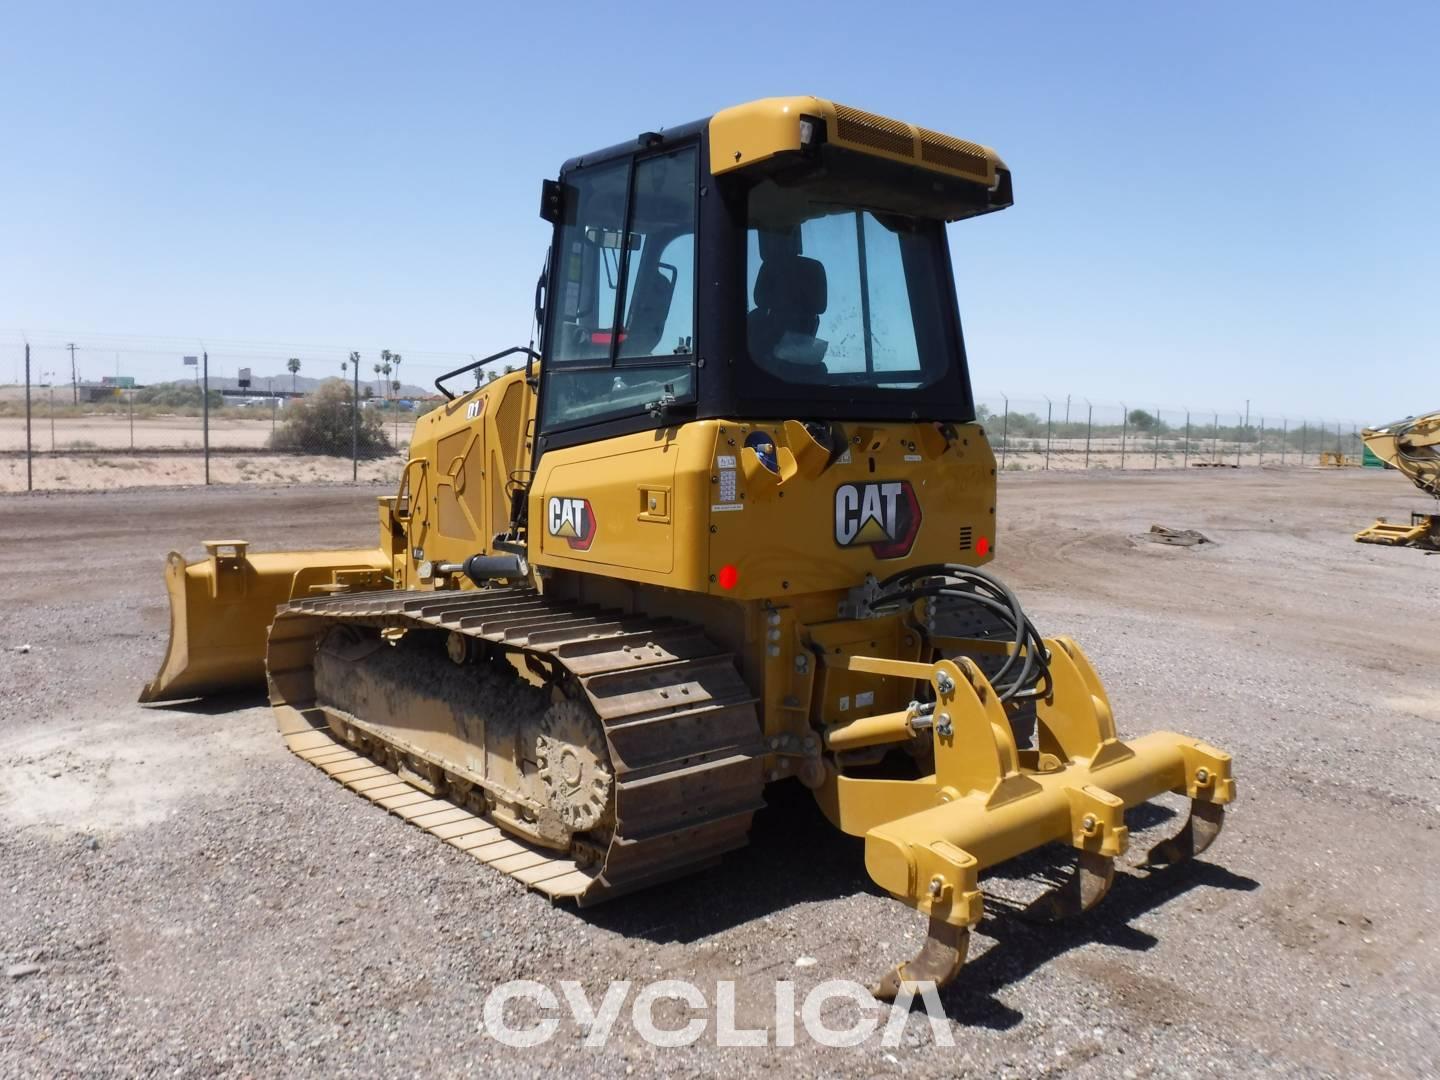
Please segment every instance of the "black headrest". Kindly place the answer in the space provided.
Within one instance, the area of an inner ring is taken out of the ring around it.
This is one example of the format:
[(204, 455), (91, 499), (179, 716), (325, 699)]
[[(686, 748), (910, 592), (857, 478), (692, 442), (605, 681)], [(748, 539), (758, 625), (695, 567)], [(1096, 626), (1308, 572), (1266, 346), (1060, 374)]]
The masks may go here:
[(754, 298), (757, 307), (763, 310), (773, 310), (783, 308), (797, 309), (804, 313), (817, 316), (825, 312), (828, 306), (827, 281), (824, 265), (817, 260), (802, 256), (789, 256), (769, 259), (762, 263), (754, 286)]

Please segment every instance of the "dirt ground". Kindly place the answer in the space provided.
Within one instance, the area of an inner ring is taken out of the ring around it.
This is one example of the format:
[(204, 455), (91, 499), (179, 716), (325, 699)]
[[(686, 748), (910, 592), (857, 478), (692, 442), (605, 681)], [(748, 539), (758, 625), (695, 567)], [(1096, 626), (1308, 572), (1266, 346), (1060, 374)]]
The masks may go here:
[[(482, 1031), (481, 1001), (503, 979), (579, 980), (595, 1001), (611, 979), (688, 979), (714, 1000), (717, 980), (734, 980), (741, 1026), (774, 1028), (775, 980), (793, 980), (798, 1000), (824, 978), (868, 980), (919, 946), (921, 920), (868, 885), (858, 844), (830, 831), (801, 790), (772, 786), (749, 847), (706, 874), (581, 913), (551, 903), (354, 796), (281, 748), (262, 698), (143, 709), (133, 699), (165, 651), (164, 552), (172, 546), (198, 556), (202, 537), (243, 535), (262, 549), (371, 543), (373, 488), (255, 486), (0, 498), (0, 698), (0, 1074), (456, 1074), (724, 1075), (785, 1069), (789, 1075), (1434, 1075), (1440, 1068), (1440, 959), (1436, 885), (1440, 882), (1440, 556), (1354, 544), (1349, 535), (1380, 512), (1398, 517), (1422, 502), (1395, 473), (1247, 469), (1146, 474), (1002, 475), (997, 570), (1015, 586), (1043, 631), (1077, 637), (1106, 681), (1123, 735), (1162, 727), (1202, 736), (1233, 753), (1241, 794), (1223, 836), (1202, 861), (1154, 875), (1135, 868), (1159, 814), (1141, 820), (1114, 889), (1099, 909), (1063, 927), (1021, 923), (1003, 899), (1029, 886), (1014, 873), (983, 882), (994, 894), (959, 982), (942, 996), (956, 1046), (939, 1047), (919, 1012), (898, 1046), (839, 1047), (717, 1047), (712, 1027), (689, 1048), (652, 1048), (622, 1019), (604, 1048), (585, 1049), (573, 1024), (534, 1049), (509, 1049)], [(1189, 550), (1131, 541), (1153, 523), (1202, 530), (1217, 543)]]

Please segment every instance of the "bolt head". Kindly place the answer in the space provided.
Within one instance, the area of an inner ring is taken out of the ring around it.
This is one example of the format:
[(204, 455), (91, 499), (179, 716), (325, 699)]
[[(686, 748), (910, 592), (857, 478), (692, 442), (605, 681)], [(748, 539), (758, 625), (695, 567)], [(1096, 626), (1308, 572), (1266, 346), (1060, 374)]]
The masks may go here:
[(942, 895), (944, 887), (944, 881), (943, 877), (936, 875), (930, 880), (928, 890), (930, 895), (937, 898)]
[(1202, 784), (1208, 783), (1210, 779), (1210, 775), (1208, 769), (1204, 767), (1197, 768), (1195, 776), (1197, 783)]

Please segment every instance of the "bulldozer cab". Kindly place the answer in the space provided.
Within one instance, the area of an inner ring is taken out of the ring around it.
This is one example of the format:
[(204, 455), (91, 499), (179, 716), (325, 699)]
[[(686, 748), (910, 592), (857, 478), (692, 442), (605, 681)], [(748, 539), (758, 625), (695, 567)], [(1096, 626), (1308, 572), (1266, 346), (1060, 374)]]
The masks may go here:
[[(1008, 171), (983, 155), (964, 163), (974, 176), (948, 175), (930, 162), (904, 161), (849, 147), (844, 134), (864, 145), (875, 133), (843, 130), (839, 118), (805, 114), (803, 98), (731, 109), (704, 121), (571, 160), (547, 186), (541, 213), (555, 225), (541, 316), (544, 359), (537, 452), (705, 418), (782, 419), (802, 414), (811, 419), (971, 421), (974, 415), (944, 223), (1003, 208), (1011, 203)], [(778, 118), (782, 131), (755, 134)]]

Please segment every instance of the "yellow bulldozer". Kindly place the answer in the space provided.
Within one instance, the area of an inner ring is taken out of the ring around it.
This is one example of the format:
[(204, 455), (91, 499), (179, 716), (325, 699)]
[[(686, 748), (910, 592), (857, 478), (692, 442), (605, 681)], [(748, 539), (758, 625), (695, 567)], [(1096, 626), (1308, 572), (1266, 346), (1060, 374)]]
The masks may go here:
[[(1085, 911), (1104, 896), (1128, 839), (1125, 811), (1166, 791), (1191, 798), (1184, 827), (1149, 853), (1150, 866), (1182, 862), (1213, 842), (1235, 790), (1229, 755), (1194, 738), (1162, 732), (1122, 741), (1101, 679), (1074, 640), (1041, 637), (1006, 584), (982, 568), (996, 552), (996, 462), (974, 409), (945, 226), (1012, 205), (1011, 172), (991, 148), (817, 98), (765, 98), (570, 160), (542, 187), (541, 214), (554, 233), (536, 295), (539, 346), (510, 348), (436, 380), (447, 402), (419, 419), (396, 494), (379, 498), (379, 544), (371, 550), (251, 553), (245, 540), (206, 541), (203, 561), (169, 555), (170, 650), (142, 702), (200, 696), (266, 683), (287, 746), (351, 790), (552, 898), (591, 904), (691, 872), (744, 845), (768, 783), (803, 783), (838, 830), (864, 839), (864, 864), (878, 887), (929, 918), (925, 946), (878, 981), (877, 995), (955, 978), (982, 910), (981, 872), (1047, 843), (1077, 851), (1076, 873), (1027, 910), (1047, 920)], [(523, 368), (484, 382), (483, 365), (521, 359)]]
[[(1362, 438), (1367, 449), (1383, 463), (1400, 471), (1423, 492), (1440, 502), (1440, 410), (1422, 416), (1412, 417), (1377, 428), (1362, 430)], [(1378, 519), (1375, 523), (1355, 534), (1355, 541), (1396, 546), (1408, 545), (1440, 551), (1440, 513), (1412, 512), (1409, 524)]]

